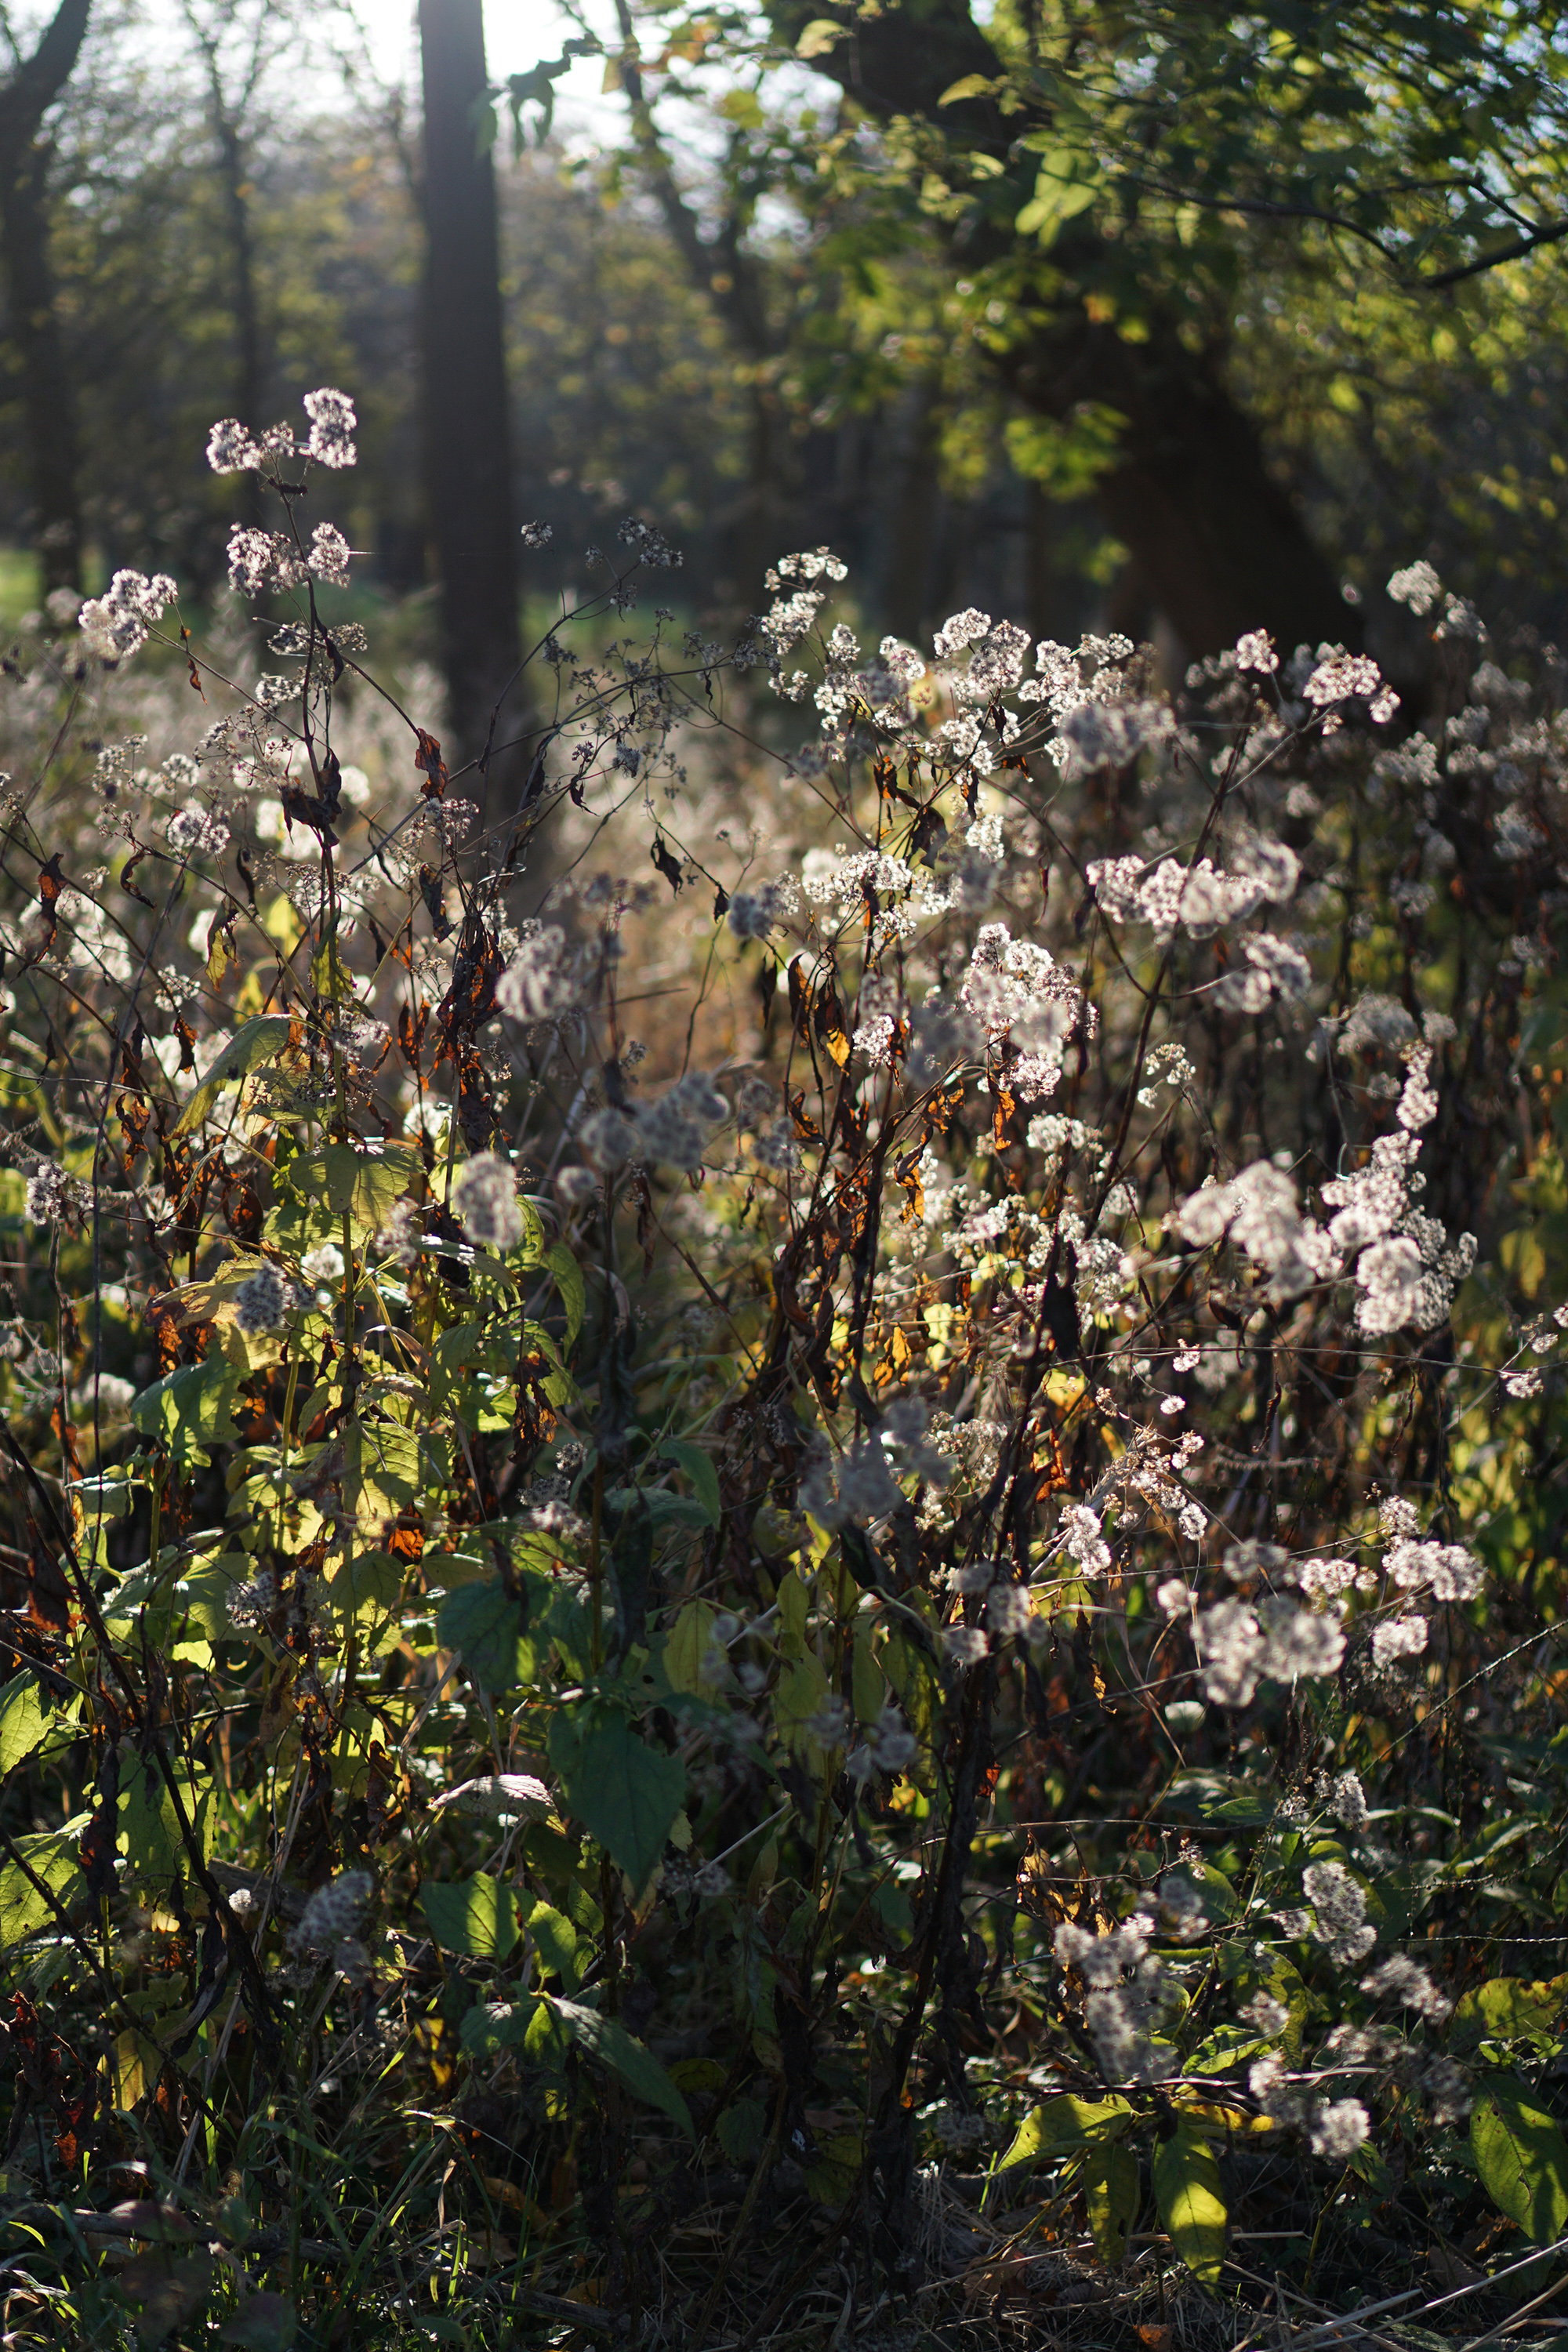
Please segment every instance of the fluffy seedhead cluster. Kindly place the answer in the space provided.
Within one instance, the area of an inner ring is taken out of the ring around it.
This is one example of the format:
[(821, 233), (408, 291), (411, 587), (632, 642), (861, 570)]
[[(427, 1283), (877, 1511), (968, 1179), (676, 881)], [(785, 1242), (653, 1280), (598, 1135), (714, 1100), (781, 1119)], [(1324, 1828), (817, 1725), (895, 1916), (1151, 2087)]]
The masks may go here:
[[(4, 1136), (14, 1234), (1, 1360), (16, 1526), (4, 1559), (8, 1820), (1, 1873), (20, 2164), (35, 2202), (141, 2165), (229, 2236), (237, 2277), (294, 2245), (289, 2291), (329, 2323), (343, 2209), (282, 2149), (321, 2146), (321, 2106), (426, 2179), (431, 2272), (484, 2230), (489, 2278), (634, 2311), (673, 2294), (692, 2326), (768, 2332), (774, 2292), (749, 2250), (820, 2231), (861, 2302), (941, 2287), (947, 2256), (923, 2219), (949, 2168), (996, 2163), (1044, 2249), (1227, 2293), (1226, 2223), (1293, 2231), (1321, 2292), (1364, 2285), (1368, 2249), (1497, 2228), (1548, 2210), (1561, 2147), (1538, 2063), (1554, 2048), (1563, 1795), (1558, 1521), (1566, 1048), (1555, 957), (1568, 869), (1568, 669), (1550, 647), (1500, 644), (1419, 563), (1390, 585), (1431, 627), (1426, 671), (1393, 688), (1365, 653), (1247, 637), (1171, 691), (1125, 637), (1046, 644), (976, 609), (867, 655), (829, 550), (781, 558), (755, 631), (728, 648), (673, 622), (611, 638), (668, 542), (631, 523), (605, 590), (545, 639), (513, 783), (449, 773), (437, 734), (381, 704), (341, 596), (351, 551), (331, 521), (299, 522), (307, 469), (353, 464), (353, 404), (323, 389), (303, 435), (214, 427), (213, 467), (258, 472), (281, 501), (277, 527), (236, 529), (230, 564), (278, 668), (154, 644), (174, 583), (133, 574), (29, 635), (8, 667)], [(716, 2273), (678, 2236), (693, 2198), (738, 2175), (745, 2224)], [(368, 2324), (399, 2327), (412, 2289), (375, 2221), (353, 2255)], [(545, 2193), (550, 2233), (525, 2254), (497, 2220)], [(209, 701), (195, 741), (180, 733), (187, 673)]]

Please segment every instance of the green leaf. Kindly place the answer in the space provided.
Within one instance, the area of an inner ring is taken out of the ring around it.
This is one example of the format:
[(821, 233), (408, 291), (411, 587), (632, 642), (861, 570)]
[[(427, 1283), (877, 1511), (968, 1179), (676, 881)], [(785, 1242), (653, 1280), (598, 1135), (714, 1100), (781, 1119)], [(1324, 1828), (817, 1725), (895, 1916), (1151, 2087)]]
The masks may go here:
[(210, 1460), (206, 1444), (233, 1433), (231, 1406), (244, 1373), (219, 1355), (201, 1364), (182, 1368), (162, 1378), (132, 1400), (132, 1423), (141, 1434), (163, 1441), (175, 1463), (183, 1466), (205, 1466)]
[(680, 1759), (653, 1747), (634, 1734), (623, 1716), (604, 1717), (588, 1733), (569, 1760), (562, 1759), (567, 1805), (639, 1891), (647, 1883), (658, 1862), (685, 1796), (686, 1774)]
[(419, 1156), (413, 1148), (392, 1145), (364, 1150), (348, 1144), (335, 1144), (292, 1160), (287, 1171), (289, 1185), (308, 1200), (326, 1206), (339, 1220), (346, 1215), (358, 1230), (374, 1233), (384, 1227), (393, 1206), (405, 1194), (423, 1168)]
[(459, 1651), (470, 1679), (487, 1693), (494, 1695), (531, 1683), (537, 1665), (535, 1648), (525, 1633), (519, 1602), (509, 1595), (500, 1580), (458, 1585), (443, 1600), (437, 1620), (437, 1639), (443, 1647)]
[(1156, 2147), (1153, 2162), (1153, 2185), (1158, 2210), (1176, 2252), (1201, 2284), (1217, 2286), (1224, 2254), (1226, 2212), (1223, 2200), (1218, 2166), (1205, 2139), (1189, 2125), (1182, 2124), (1172, 2137)]
[(584, 2005), (563, 2000), (551, 2004), (570, 2034), (595, 2059), (616, 2074), (637, 2097), (671, 2117), (689, 2137), (696, 2138), (687, 2102), (658, 2061), (616, 2020)]
[(1558, 2124), (1524, 2083), (1511, 2073), (1491, 2075), (1479, 2092), (1471, 2114), (1471, 2147), (1483, 2185), (1495, 2204), (1540, 2244), (1551, 2244), (1563, 2236), (1568, 2221), (1568, 2145)]
[(712, 1642), (712, 1631), (717, 1613), (710, 1603), (695, 1599), (683, 1604), (665, 1642), (661, 1657), (665, 1675), (673, 1689), (693, 1696), (703, 1696), (705, 1688), (701, 1675), (702, 1663)]
[(274, 1058), (289, 1045), (292, 1025), (288, 1016), (264, 1015), (244, 1024), (210, 1066), (205, 1078), (199, 1083), (172, 1131), (172, 1139), (178, 1139), (196, 1129), (209, 1117), (224, 1087), (247, 1076), (262, 1063)]
[(998, 2169), (1047, 2158), (1119, 2138), (1131, 2122), (1132, 2111), (1129, 2102), (1114, 2095), (1100, 2102), (1086, 2102), (1072, 2095), (1062, 2095), (1045, 2103), (1024, 2120)]
[[(131, 1878), (151, 1887), (164, 1887), (177, 1872), (188, 1874), (191, 1864), (173, 1796), (161, 1768), (133, 1756), (122, 1765), (118, 1817), (119, 1843), (127, 1859)], [(210, 1775), (194, 1776), (185, 1767), (174, 1767), (184, 1811), (205, 1860), (210, 1852), (213, 1781)]]
[[(34, 1875), (55, 1895), (68, 1910), (87, 1893), (78, 1861), (75, 1845), (87, 1822), (84, 1815), (63, 1832), (17, 1838), (15, 1842), (18, 1854), (25, 1858)], [(56, 1913), (17, 1861), (7, 1860), (0, 1869), (0, 1949), (7, 1949), (45, 1926), (55, 1924)]]
[(1483, 2039), (1505, 2040), (1524, 2039), (1538, 2042), (1552, 2042), (1568, 1997), (1568, 1975), (1535, 1982), (1508, 1978), (1492, 1979), (1463, 1996), (1455, 2008), (1448, 2035), (1455, 2049), (1469, 2049)]
[(996, 85), (991, 78), (974, 72), (960, 79), (942, 93), (937, 101), (938, 108), (944, 108), (969, 99), (989, 97)]
[(535, 1905), (523, 1924), (545, 1969), (560, 1976), (568, 1991), (575, 1990), (579, 1979), (577, 1934), (565, 1915), (542, 1900)]
[(687, 1476), (709, 1525), (717, 1528), (721, 1518), (721, 1507), (717, 1472), (711, 1456), (703, 1448), (686, 1441), (667, 1438), (659, 1447), (660, 1457), (672, 1460)]
[(735, 2100), (721, 2115), (716, 2126), (716, 2135), (721, 2147), (731, 2162), (738, 2165), (750, 2163), (755, 2157), (766, 2126), (768, 2109), (763, 2100), (747, 2097)]
[(48, 1723), (42, 1707), (38, 1685), (34, 1676), (22, 1674), (0, 1687), (0, 1777), (9, 1772), (41, 1743)]
[(520, 1934), (514, 1889), (505, 1882), (483, 1874), (464, 1881), (449, 1883), (426, 1881), (420, 1891), (420, 1900), (437, 1943), (445, 1950), (475, 1958), (504, 1960), (515, 1948)]
[(580, 1266), (569, 1248), (563, 1243), (556, 1243), (545, 1253), (543, 1261), (549, 1267), (565, 1308), (567, 1347), (574, 1345), (582, 1328), (585, 1311), (585, 1287)]
[(1119, 2267), (1125, 2258), (1127, 2234), (1137, 2217), (1141, 2198), (1141, 2176), (1136, 2154), (1125, 2146), (1112, 2144), (1095, 2150), (1086, 2168), (1083, 2181), (1089, 2222), (1100, 2260), (1108, 2267)]

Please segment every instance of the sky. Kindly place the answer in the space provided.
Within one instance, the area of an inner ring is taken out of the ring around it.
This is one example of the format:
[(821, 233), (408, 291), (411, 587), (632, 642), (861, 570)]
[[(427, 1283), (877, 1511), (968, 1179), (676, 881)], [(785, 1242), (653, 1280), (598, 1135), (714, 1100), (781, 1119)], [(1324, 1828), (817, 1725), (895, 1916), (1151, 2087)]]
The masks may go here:
[[(552, 0), (487, 0), (485, 10), (487, 64), (495, 81), (560, 54), (563, 42), (575, 29)], [(368, 37), (379, 78), (390, 81), (416, 64), (414, 0), (356, 0), (356, 11)], [(567, 136), (584, 133), (609, 110), (601, 104), (603, 65), (597, 58), (577, 59), (565, 78), (556, 84), (558, 125)], [(610, 12), (589, 8), (590, 18)]]

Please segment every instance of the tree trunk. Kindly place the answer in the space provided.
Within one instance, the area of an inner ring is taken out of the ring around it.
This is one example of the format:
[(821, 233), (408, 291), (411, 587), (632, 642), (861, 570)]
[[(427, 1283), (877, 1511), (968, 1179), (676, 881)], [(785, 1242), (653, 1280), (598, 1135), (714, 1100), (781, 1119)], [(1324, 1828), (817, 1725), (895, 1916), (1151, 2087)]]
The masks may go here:
[[(424, 205), (426, 232), (425, 417), (429, 519), (441, 589), (444, 649), (454, 740), (464, 757), (485, 756), (494, 715), (520, 666), (517, 530), (514, 520), (503, 340), (496, 194), (490, 156), (478, 146), (478, 117), (487, 90), (481, 0), (418, 0), (425, 116)], [(498, 744), (510, 731), (503, 718), (494, 728)]]
[(19, 63), (0, 91), (0, 239), (9, 301), (9, 335), (18, 355), (35, 509), (34, 537), (42, 562), (45, 591), (81, 585), (81, 526), (79, 481), (79, 447), (73, 386), (65, 357), (49, 247), (47, 178), (54, 149), (42, 131), (43, 117), (73, 70), (87, 29), (91, 0), (63, 0), (31, 56)]
[[(1196, 656), (1221, 651), (1246, 630), (1266, 625), (1282, 645), (1358, 640), (1358, 617), (1342, 601), (1332, 572), (1288, 497), (1268, 473), (1255, 429), (1226, 392), (1212, 357), (1185, 349), (1172, 320), (1152, 315), (1147, 341), (1133, 344), (1086, 315), (1071, 282), (1098, 255), (1098, 240), (1074, 226), (1050, 251), (1049, 271), (1066, 280), (1065, 297), (1054, 310), (1038, 300), (1038, 320), (1027, 340), (989, 357), (1021, 403), (1058, 420), (1088, 401), (1114, 408), (1126, 419), (1119, 459), (1095, 486), (1097, 501), (1184, 644)], [(969, 75), (995, 76), (1001, 63), (963, 0), (909, 0), (857, 20), (845, 39), (814, 62), (869, 112), (882, 119), (921, 116), (1033, 187), (1034, 158), (1013, 153), (1021, 124), (984, 97), (942, 107), (943, 93)], [(999, 194), (985, 225), (963, 224), (953, 257), (969, 275), (1021, 253), (1010, 223), (1016, 208)], [(772, 0), (770, 17), (791, 45), (815, 10), (806, 0)]]

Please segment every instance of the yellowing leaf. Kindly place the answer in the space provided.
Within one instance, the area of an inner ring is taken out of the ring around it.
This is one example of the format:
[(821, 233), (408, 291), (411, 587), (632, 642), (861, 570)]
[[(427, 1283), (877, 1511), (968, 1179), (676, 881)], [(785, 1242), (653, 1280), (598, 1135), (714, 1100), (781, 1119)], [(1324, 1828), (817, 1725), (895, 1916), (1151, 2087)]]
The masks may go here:
[(1100, 2102), (1084, 2101), (1072, 2095), (1062, 2095), (1045, 2103), (1023, 2121), (999, 2168), (1059, 2157), (1072, 2151), (1119, 2138), (1125, 2132), (1133, 2113), (1128, 2101), (1114, 2095)]
[(674, 1689), (695, 1696), (702, 1694), (701, 1664), (711, 1643), (716, 1612), (710, 1603), (696, 1600), (687, 1602), (679, 1612), (665, 1643), (662, 1657), (666, 1677)]
[(1223, 2200), (1217, 2163), (1205, 2137), (1184, 2124), (1156, 2147), (1153, 2163), (1153, 2184), (1159, 2212), (1177, 2253), (1203, 2285), (1217, 2286), (1224, 2255), (1226, 2212)]
[(1568, 2221), (1568, 2145), (1557, 2122), (1520, 2078), (1509, 2073), (1489, 2076), (1477, 2096), (1471, 2114), (1471, 2147), (1483, 2185), (1498, 2208), (1521, 2226), (1539, 2244), (1551, 2244), (1563, 2236)]
[(1125, 2258), (1127, 2234), (1137, 2217), (1141, 2194), (1139, 2162), (1131, 2148), (1114, 2143), (1095, 2150), (1086, 2168), (1083, 2181), (1088, 2217), (1098, 2256), (1109, 2267), (1118, 2267)]
[(213, 1062), (205, 1078), (199, 1083), (172, 1131), (174, 1139), (194, 1131), (210, 1116), (225, 1086), (242, 1080), (264, 1062), (277, 1058), (289, 1045), (293, 1025), (289, 1016), (266, 1014), (244, 1024)]
[(805, 60), (826, 54), (846, 36), (847, 28), (834, 20), (818, 18), (808, 22), (799, 36), (795, 45), (795, 54)]

